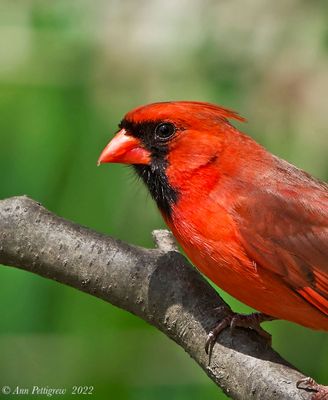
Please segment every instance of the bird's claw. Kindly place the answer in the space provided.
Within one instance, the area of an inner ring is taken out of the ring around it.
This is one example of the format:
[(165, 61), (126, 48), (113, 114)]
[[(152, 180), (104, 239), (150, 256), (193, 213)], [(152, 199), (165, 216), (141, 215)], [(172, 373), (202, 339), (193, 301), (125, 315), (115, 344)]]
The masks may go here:
[(298, 381), (297, 380), (296, 387), (299, 389), (301, 389), (314, 392), (313, 396), (312, 396), (311, 400), (328, 400), (328, 386), (324, 386), (317, 383), (314, 379), (310, 377), (305, 377), (307, 378), (303, 378)]
[(205, 352), (210, 356), (211, 356), (212, 350), (216, 341), (217, 338), (220, 333), (231, 324), (231, 321), (232, 315), (230, 315), (226, 317), (209, 332), (207, 336), (207, 339), (205, 343)]
[[(259, 335), (267, 340), (270, 345), (271, 343), (271, 335), (260, 326), (261, 322), (273, 320), (274, 318), (265, 314), (259, 313), (253, 313), (248, 315), (235, 313), (231, 312), (229, 315), (224, 318), (208, 333), (206, 342), (205, 343), (205, 351), (210, 357), (212, 352), (214, 345), (218, 336), (222, 331), (228, 327), (230, 327), (232, 333), (236, 327), (248, 328), (256, 331)], [(219, 307), (220, 311), (222, 309)]]

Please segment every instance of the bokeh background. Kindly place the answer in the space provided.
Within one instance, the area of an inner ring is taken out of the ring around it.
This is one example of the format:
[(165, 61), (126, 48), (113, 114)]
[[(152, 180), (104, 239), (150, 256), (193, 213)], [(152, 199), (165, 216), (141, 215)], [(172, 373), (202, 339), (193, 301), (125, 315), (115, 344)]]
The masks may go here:
[[(123, 114), (131, 108), (144, 103), (171, 99), (211, 101), (238, 111), (250, 121), (240, 127), (273, 152), (324, 180), (328, 178), (327, 102), (328, 80), (328, 1), (280, 0), (276, 1), (160, 0), (0, 0), (0, 198), (27, 193), (61, 216), (135, 244), (152, 247), (150, 231), (164, 225), (145, 189), (134, 178), (130, 168), (117, 165), (95, 168), (98, 155), (115, 130)], [(13, 268), (0, 267), (0, 385), (27, 387), (33, 385), (69, 388), (74, 385), (94, 385), (94, 398), (141, 400), (156, 399), (222, 399), (226, 398), (184, 352), (163, 335), (134, 316), (92, 297), (56, 283)], [(306, 374), (328, 385), (328, 335), (278, 321), (265, 325), (273, 335), (273, 347)], [(246, 307), (225, 295), (235, 310), (246, 311)]]

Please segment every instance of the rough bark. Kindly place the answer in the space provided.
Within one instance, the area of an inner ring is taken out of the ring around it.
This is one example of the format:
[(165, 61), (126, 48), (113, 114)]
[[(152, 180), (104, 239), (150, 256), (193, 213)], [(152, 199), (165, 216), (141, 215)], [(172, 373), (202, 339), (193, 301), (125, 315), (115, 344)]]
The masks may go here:
[[(204, 345), (207, 333), (227, 311), (228, 307), (213, 289), (177, 250), (169, 235), (161, 232), (154, 233), (158, 249), (147, 249), (131, 245), (104, 235), (59, 217), (48, 211), (38, 203), (27, 197), (14, 197), (0, 201), (0, 263), (20, 268), (73, 287), (105, 300), (140, 317), (156, 327), (182, 347), (199, 365), (214, 382), (232, 399), (295, 399), (309, 400), (313, 394), (296, 388), (296, 382), (304, 376), (282, 358), (260, 337), (252, 331), (237, 328), (233, 334), (228, 330), (222, 333), (214, 347), (210, 362), (204, 350)], [(224, 306), (220, 311), (214, 310), (220, 306)]]

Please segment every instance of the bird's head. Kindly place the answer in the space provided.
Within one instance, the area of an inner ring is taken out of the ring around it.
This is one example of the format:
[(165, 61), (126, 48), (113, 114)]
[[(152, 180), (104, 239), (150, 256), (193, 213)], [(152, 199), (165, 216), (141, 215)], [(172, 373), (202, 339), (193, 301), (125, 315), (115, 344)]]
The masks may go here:
[(189, 183), (196, 171), (214, 161), (220, 155), (225, 139), (226, 133), (232, 128), (228, 121), (229, 118), (244, 120), (237, 113), (221, 107), (207, 103), (183, 101), (169, 102), (155, 103), (139, 107), (127, 113), (119, 125), (119, 131), (104, 149), (99, 158), (98, 163), (123, 163), (133, 165), (136, 171), (143, 179), (162, 212), (169, 216), (172, 210), (172, 205), (178, 201), (180, 191)]

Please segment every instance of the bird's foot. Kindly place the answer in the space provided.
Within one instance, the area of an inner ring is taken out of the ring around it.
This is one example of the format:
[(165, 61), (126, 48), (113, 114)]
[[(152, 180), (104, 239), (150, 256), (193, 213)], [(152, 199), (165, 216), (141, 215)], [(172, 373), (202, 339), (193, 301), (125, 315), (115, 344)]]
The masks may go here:
[(308, 377), (300, 380), (296, 383), (296, 388), (314, 392), (313, 397), (312, 395), (311, 400), (328, 400), (328, 386), (324, 386), (317, 383), (312, 378)]
[(237, 327), (247, 328), (255, 330), (259, 335), (263, 337), (271, 344), (271, 335), (261, 328), (260, 324), (263, 322), (268, 321), (274, 320), (275, 318), (268, 315), (257, 312), (249, 314), (241, 314), (235, 313), (231, 311), (228, 316), (222, 319), (208, 334), (207, 339), (205, 345), (205, 350), (207, 354), (211, 355), (212, 350), (214, 346), (216, 340), (218, 336), (222, 331), (228, 327), (233, 331)]

